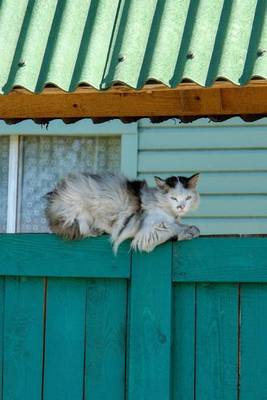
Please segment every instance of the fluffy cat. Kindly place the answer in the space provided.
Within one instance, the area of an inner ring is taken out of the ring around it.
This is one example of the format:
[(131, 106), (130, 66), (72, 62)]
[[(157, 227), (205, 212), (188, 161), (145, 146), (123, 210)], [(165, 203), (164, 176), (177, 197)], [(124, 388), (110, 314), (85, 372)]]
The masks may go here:
[(199, 195), (196, 189), (199, 173), (188, 178), (181, 176), (173, 176), (166, 179), (155, 177), (156, 188), (150, 188), (145, 181), (136, 180), (130, 181), (121, 175), (109, 173), (103, 174), (78, 173), (69, 175), (58, 183), (53, 191), (47, 194), (47, 203), (46, 214), (50, 228), (54, 232), (68, 239), (77, 239), (82, 237), (97, 236), (105, 233), (110, 234), (114, 252), (116, 253), (119, 245), (126, 239), (132, 238), (131, 247), (136, 250), (150, 252), (158, 245), (172, 238), (179, 240), (189, 240), (199, 236), (199, 229), (195, 226), (189, 226), (180, 223), (180, 218), (197, 205), (199, 200)]

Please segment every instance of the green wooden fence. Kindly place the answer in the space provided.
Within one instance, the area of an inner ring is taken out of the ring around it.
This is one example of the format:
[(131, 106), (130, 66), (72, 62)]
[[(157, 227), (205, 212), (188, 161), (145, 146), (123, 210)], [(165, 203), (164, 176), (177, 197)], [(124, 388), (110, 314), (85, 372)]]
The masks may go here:
[(117, 257), (112, 256), (109, 242), (105, 237), (75, 242), (65, 242), (51, 235), (0, 235), (0, 358), (1, 378), (0, 400), (123, 400), (223, 400), (266, 400), (267, 393), (267, 238), (201, 238), (192, 242), (176, 243), (169, 242), (159, 247), (151, 254), (130, 253), (128, 244), (123, 245)]

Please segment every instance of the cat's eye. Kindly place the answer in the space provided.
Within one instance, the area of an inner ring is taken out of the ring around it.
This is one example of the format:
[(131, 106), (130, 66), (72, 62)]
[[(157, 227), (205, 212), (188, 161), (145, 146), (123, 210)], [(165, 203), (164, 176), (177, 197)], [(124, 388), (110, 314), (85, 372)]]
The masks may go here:
[(189, 200), (193, 197), (189, 195), (189, 196), (186, 197), (186, 200)]
[(171, 197), (172, 200), (178, 201), (178, 199), (174, 197)]

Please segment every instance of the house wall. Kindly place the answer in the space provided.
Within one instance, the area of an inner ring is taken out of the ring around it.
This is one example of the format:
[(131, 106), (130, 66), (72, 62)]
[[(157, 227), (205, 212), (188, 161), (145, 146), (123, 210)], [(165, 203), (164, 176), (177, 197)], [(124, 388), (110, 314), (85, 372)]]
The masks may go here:
[(198, 210), (190, 215), (186, 221), (199, 226), (203, 234), (254, 234), (267, 232), (267, 119), (263, 119), (253, 123), (245, 123), (239, 118), (234, 118), (222, 123), (213, 123), (203, 119), (190, 124), (180, 124), (173, 120), (158, 124), (153, 124), (146, 120), (142, 120), (139, 125), (138, 166), (137, 173), (138, 177), (147, 179), (149, 183), (153, 183), (153, 176), (158, 175), (163, 177), (178, 174), (187, 176), (196, 172), (200, 172), (199, 190), (201, 195), (201, 202)]
[(199, 188), (201, 199), (200, 208), (186, 218), (187, 223), (199, 225), (202, 234), (259, 234), (267, 232), (267, 118), (254, 123), (245, 123), (238, 117), (223, 123), (212, 123), (205, 119), (199, 120), (189, 124), (179, 124), (177, 119), (158, 124), (154, 124), (144, 119), (137, 123), (125, 124), (117, 120), (95, 126), (90, 120), (83, 120), (67, 126), (61, 121), (53, 121), (45, 129), (28, 120), (16, 125), (9, 126), (1, 122), (0, 127), (0, 193), (1, 197), (0, 212), (0, 231), (6, 231), (6, 226), (12, 227), (11, 231), (30, 232), (46, 232), (47, 228), (43, 216), (44, 203), (41, 199), (41, 195), (48, 191), (60, 177), (70, 171), (90, 169), (97, 171), (109, 170), (114, 171), (121, 171), (131, 178), (147, 179), (152, 185), (154, 174), (163, 177), (174, 175), (189, 175), (197, 172), (201, 173)]

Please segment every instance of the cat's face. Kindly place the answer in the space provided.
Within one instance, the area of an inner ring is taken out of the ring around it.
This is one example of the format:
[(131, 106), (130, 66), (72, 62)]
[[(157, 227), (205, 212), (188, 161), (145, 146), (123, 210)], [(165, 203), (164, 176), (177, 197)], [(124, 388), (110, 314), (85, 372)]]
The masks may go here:
[(199, 202), (199, 195), (196, 189), (197, 184), (199, 176), (199, 174), (196, 174), (188, 178), (180, 176), (174, 176), (170, 177), (165, 180), (155, 176), (155, 181), (159, 190), (160, 190), (164, 197), (164, 203), (168, 209), (170, 209), (176, 217), (181, 217), (187, 213), (191, 209), (196, 208)]

